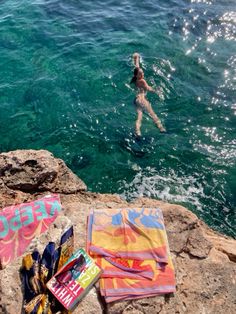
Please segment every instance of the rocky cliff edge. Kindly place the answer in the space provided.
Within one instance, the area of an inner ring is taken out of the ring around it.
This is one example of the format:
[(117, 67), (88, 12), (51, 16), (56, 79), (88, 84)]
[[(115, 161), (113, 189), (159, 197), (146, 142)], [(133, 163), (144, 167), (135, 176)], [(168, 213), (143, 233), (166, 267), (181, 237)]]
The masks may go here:
[[(68, 224), (73, 223), (75, 231), (75, 248), (85, 247), (86, 218), (90, 208), (106, 208), (130, 206), (159, 206), (163, 211), (171, 252), (176, 270), (177, 290), (175, 294), (131, 301), (119, 302), (106, 306), (94, 287), (73, 313), (98, 314), (102, 313), (117, 314), (134, 314), (153, 313), (170, 314), (174, 313), (215, 314), (220, 313), (229, 314), (236, 313), (236, 240), (218, 234), (210, 229), (191, 212), (184, 207), (146, 198), (138, 199), (131, 203), (126, 202), (116, 195), (91, 193), (86, 191), (86, 186), (65, 164), (62, 160), (54, 158), (52, 154), (44, 150), (18, 150), (12, 152), (0, 154), (0, 208), (35, 199), (50, 192), (56, 192), (60, 195), (63, 208), (63, 212), (51, 226), (48, 231), (33, 242), (28, 251), (32, 251), (35, 246), (41, 251), (49, 240), (58, 241), (62, 232)], [(14, 314), (21, 313), (22, 299), (22, 291), (19, 274), (19, 269), (21, 265), (21, 258), (19, 258), (0, 272), (0, 313)]]

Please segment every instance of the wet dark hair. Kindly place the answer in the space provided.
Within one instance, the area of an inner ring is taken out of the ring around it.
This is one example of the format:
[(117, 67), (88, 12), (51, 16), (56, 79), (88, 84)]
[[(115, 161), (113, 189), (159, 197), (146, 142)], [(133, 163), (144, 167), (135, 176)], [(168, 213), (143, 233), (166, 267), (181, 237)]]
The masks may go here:
[(137, 79), (137, 76), (139, 72), (139, 67), (136, 67), (134, 70), (132, 80), (131, 78), (130, 84), (135, 83), (136, 83)]

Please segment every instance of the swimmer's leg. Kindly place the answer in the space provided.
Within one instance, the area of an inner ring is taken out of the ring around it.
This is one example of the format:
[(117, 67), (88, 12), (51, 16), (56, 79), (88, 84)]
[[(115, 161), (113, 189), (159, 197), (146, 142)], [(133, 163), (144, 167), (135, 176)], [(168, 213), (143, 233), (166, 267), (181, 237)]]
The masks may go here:
[(143, 113), (142, 110), (138, 109), (137, 110), (137, 118), (135, 126), (136, 128), (136, 134), (137, 136), (141, 136), (141, 130), (140, 132), (142, 117), (143, 117)]
[(166, 131), (162, 124), (160, 120), (153, 110), (152, 107), (150, 103), (148, 103), (146, 107), (146, 109), (149, 114), (158, 128), (159, 128), (160, 132), (166, 132)]

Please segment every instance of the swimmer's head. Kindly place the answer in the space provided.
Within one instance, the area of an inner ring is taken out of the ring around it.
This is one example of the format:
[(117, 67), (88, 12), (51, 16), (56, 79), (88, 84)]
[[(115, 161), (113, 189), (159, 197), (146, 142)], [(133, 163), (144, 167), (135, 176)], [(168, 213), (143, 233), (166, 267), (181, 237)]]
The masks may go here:
[(138, 67), (137, 66), (134, 70), (133, 77), (131, 80), (130, 84), (135, 83), (136, 83), (136, 81), (143, 78), (144, 77), (144, 73), (142, 69)]
[(140, 79), (144, 78), (144, 73), (142, 69), (140, 68), (138, 68), (137, 79)]

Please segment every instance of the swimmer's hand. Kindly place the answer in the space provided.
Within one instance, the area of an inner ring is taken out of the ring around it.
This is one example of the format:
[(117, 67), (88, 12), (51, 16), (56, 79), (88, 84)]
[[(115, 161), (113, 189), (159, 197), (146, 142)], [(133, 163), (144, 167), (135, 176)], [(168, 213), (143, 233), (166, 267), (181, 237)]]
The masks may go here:
[(147, 90), (154, 93), (160, 97), (161, 94), (159, 90), (154, 88), (150, 86), (147, 86)]
[(142, 85), (141, 87), (145, 89), (143, 90), (149, 91), (154, 93), (162, 100), (164, 100), (164, 97), (163, 92), (161, 88), (154, 88), (148, 85), (146, 81), (143, 79), (142, 81), (141, 79)]
[(139, 67), (140, 55), (138, 53), (134, 53), (133, 55), (133, 59), (134, 65), (135, 67)]

